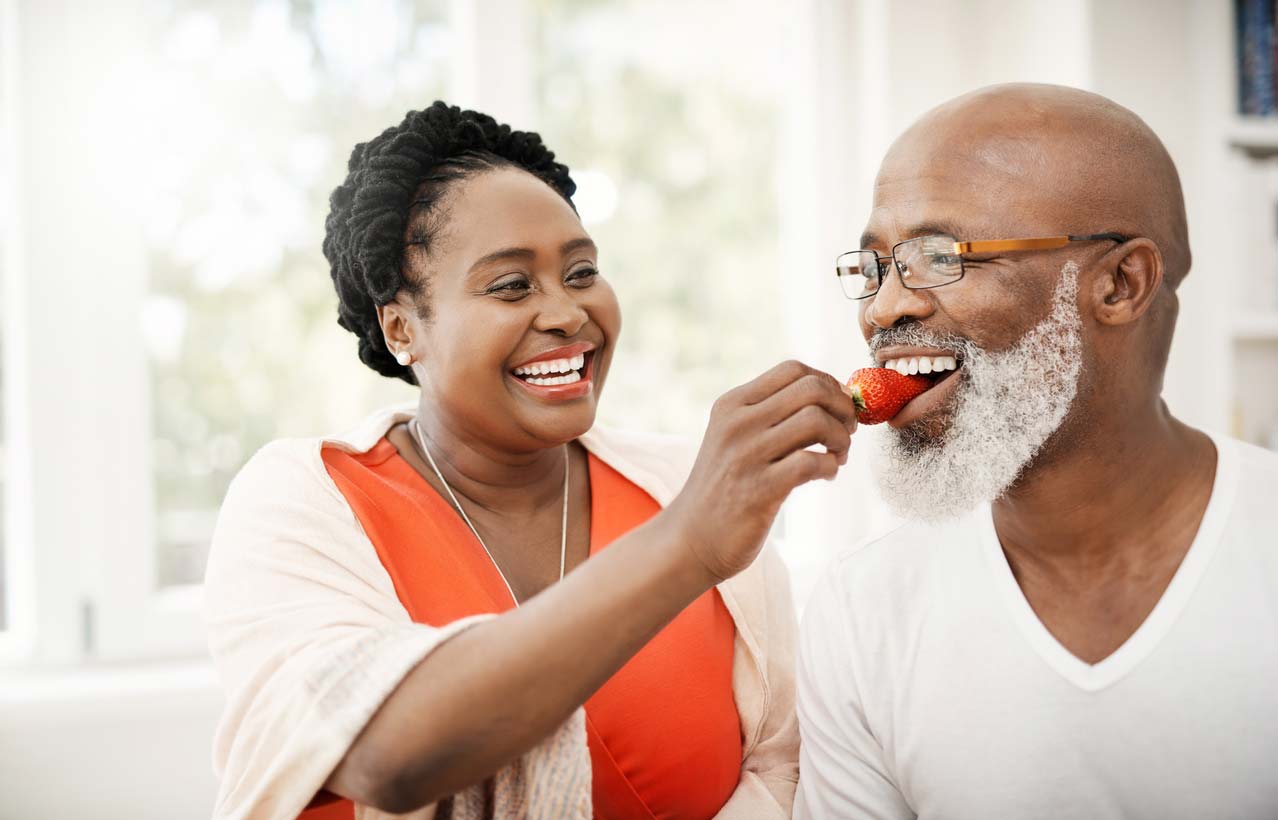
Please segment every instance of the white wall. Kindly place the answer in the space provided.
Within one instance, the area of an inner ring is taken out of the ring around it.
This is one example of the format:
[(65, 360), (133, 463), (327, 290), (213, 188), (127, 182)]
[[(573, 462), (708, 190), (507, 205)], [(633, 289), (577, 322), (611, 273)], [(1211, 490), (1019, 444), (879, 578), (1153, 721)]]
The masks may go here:
[(208, 664), (199, 662), (176, 665), (113, 668), (7, 676), (0, 688), (0, 820), (206, 820), (211, 814), (217, 785), (211, 766), (211, 740), (223, 698)]

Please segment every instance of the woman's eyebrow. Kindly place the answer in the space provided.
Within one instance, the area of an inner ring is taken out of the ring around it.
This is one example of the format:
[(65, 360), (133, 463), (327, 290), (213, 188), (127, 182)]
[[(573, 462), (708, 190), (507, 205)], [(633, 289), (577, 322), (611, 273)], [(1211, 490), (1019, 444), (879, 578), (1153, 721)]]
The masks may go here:
[[(512, 259), (527, 260), (535, 258), (536, 254), (534, 250), (527, 248), (513, 247), (498, 250), (485, 255), (471, 265), (469, 272), (475, 271), (492, 263)], [(565, 256), (574, 251), (582, 248), (586, 248), (593, 251), (598, 249), (595, 244), (589, 237), (580, 237), (564, 243), (559, 250), (561, 256)]]
[(560, 246), (560, 255), (565, 256), (581, 248), (586, 248), (592, 251), (597, 251), (597, 247), (593, 240), (588, 237), (582, 237), (568, 241)]
[(525, 260), (534, 258), (536, 254), (533, 250), (526, 248), (504, 248), (485, 255), (471, 265), (468, 272), (473, 272), (492, 263), (512, 259), (518, 259)]

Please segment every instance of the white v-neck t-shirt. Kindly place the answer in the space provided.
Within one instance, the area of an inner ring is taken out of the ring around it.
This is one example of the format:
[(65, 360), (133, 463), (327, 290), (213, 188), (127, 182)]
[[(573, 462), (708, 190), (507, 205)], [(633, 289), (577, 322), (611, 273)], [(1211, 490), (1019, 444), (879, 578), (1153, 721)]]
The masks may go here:
[(1013, 577), (995, 532), (988, 505), (958, 522), (932, 526), (910, 523), (862, 543), (834, 562), (806, 608), (801, 633), (798, 705), (802, 742), (796, 818), (1087, 818), (1278, 818), (1278, 454), (1213, 435), (1218, 457), (1211, 498), (1195, 539), (1160, 601), (1137, 631), (1111, 656), (1091, 666), (1063, 648), (1036, 617)]

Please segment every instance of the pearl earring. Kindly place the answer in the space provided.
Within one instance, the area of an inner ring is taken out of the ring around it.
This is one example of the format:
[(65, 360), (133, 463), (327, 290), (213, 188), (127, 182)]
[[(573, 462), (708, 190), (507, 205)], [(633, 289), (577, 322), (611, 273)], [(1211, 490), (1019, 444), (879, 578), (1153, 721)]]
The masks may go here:
[(409, 366), (413, 360), (412, 354), (405, 350), (402, 350), (396, 354), (396, 360), (399, 365), (405, 367)]

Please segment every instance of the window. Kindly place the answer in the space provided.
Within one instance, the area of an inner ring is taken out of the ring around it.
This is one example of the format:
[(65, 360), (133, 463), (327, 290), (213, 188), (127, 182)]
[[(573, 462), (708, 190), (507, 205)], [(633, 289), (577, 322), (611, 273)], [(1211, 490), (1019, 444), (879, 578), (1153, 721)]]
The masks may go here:
[(339, 430), (373, 406), (411, 398), (409, 387), (377, 376), (358, 361), (354, 336), (336, 325), (335, 297), (321, 246), (328, 194), (344, 176), (350, 148), (445, 93), (451, 47), (445, 0), (350, 2), (322, 0), (315, 2), (227, 4), (204, 2), (166, 4), (158, 17), (155, 103), (169, 111), (158, 139), (155, 219), (148, 227), (150, 285), (142, 314), (151, 370), (158, 585), (163, 586), (200, 582), (216, 513), (230, 479), (256, 449), (273, 438)]

